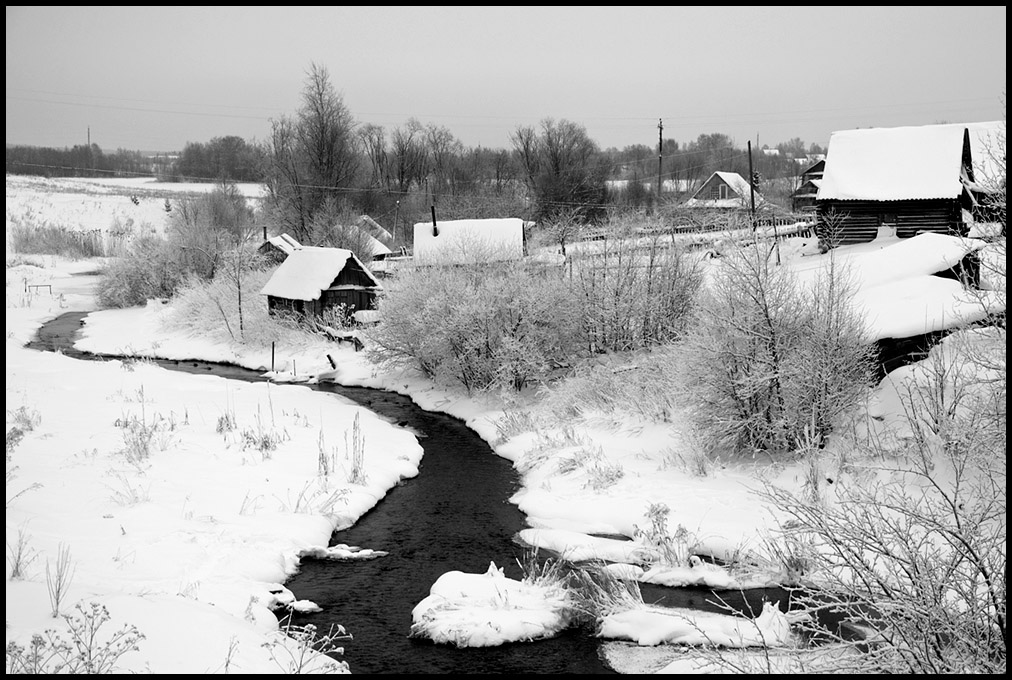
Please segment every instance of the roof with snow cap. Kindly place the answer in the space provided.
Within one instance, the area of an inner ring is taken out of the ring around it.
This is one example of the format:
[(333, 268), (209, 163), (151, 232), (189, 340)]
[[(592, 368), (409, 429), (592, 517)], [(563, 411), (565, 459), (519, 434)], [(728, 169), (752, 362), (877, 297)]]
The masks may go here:
[(351, 250), (337, 248), (313, 247), (301, 247), (294, 250), (278, 268), (262, 289), (260, 294), (295, 300), (311, 301), (319, 299), (323, 291), (331, 287), (334, 281), (349, 263), (353, 262), (364, 272), (377, 288), (381, 287), (379, 282)]
[(858, 129), (833, 132), (830, 139), (823, 182), (818, 194), (818, 200), (867, 200), (880, 201), (955, 198), (963, 191), (964, 183), (962, 175), (964, 134), (968, 133), (974, 179), (978, 182), (987, 177), (996, 177), (998, 145), (1004, 141), (1004, 121)]

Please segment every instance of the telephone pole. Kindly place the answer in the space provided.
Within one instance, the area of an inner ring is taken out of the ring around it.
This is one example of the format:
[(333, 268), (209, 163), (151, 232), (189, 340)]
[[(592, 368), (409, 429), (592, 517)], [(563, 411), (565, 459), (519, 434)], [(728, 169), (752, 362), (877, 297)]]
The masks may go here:
[(659, 119), (658, 127), (659, 131), (658, 148), (658, 165), (657, 188), (657, 195), (658, 211), (660, 207), (662, 184), (662, 169), (663, 125), (662, 119)]
[(749, 181), (751, 205), (751, 219), (753, 232), (756, 228), (755, 215), (754, 180), (753, 182), (754, 174), (752, 159), (752, 152), (751, 141), (749, 140), (747, 144), (749, 167)]

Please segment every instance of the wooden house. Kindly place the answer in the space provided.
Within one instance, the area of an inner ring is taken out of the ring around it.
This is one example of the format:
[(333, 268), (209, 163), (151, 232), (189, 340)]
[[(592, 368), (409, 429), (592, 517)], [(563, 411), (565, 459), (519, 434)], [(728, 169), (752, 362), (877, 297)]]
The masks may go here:
[(446, 220), (416, 223), (414, 227), (413, 259), (416, 264), (427, 265), (450, 264), (475, 264), (519, 260), (527, 254), (526, 230), (530, 223), (518, 218), (493, 218), (485, 219)]
[(344, 305), (348, 313), (372, 309), (381, 284), (352, 251), (339, 248), (301, 247), (296, 249), (282, 262), (260, 292), (267, 297), (268, 313), (293, 312), (309, 316), (320, 316), (324, 311)]
[(823, 178), (816, 197), (817, 228), (820, 238), (830, 246), (873, 241), (882, 230), (903, 238), (926, 232), (966, 235), (988, 192), (986, 179), (1004, 182), (993, 155), (999, 139), (1004, 139), (1004, 122), (989, 122), (846, 130), (832, 133)]
[[(752, 204), (753, 192), (750, 184), (739, 173), (718, 171), (713, 173), (685, 203), (684, 207), (723, 209), (750, 209)], [(754, 191), (754, 204), (758, 207), (764, 200), (758, 191)]]
[(285, 260), (293, 251), (302, 245), (293, 237), (285, 233), (266, 239), (258, 249), (258, 253), (263, 256), (268, 263), (275, 264), (279, 264)]
[(791, 195), (791, 203), (792, 211), (796, 213), (806, 213), (815, 212), (818, 190), (821, 185), (825, 167), (825, 159), (820, 159), (801, 172), (798, 187)]

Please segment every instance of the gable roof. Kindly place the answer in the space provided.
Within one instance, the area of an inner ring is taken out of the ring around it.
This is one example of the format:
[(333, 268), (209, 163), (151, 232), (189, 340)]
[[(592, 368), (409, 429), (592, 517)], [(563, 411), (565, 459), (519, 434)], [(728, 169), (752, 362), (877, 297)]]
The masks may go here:
[(301, 247), (300, 243), (295, 239), (286, 233), (268, 238), (261, 246), (261, 249), (270, 244), (289, 255), (297, 248)]
[[(685, 204), (687, 206), (699, 206), (725, 208), (739, 208), (751, 201), (750, 184), (739, 174), (734, 172), (716, 171), (708, 178)], [(736, 195), (725, 199), (713, 199), (697, 198), (701, 192), (707, 189), (714, 178), (718, 178), (732, 190)], [(754, 192), (756, 204), (760, 204), (763, 200), (759, 192)]]
[(370, 250), (369, 254), (373, 257), (383, 256), (391, 254), (392, 250), (380, 240), (369, 234), (363, 232), (363, 235)]
[(814, 173), (824, 173), (826, 160), (824, 158), (816, 161), (801, 171), (802, 176)]
[(833, 132), (830, 139), (823, 182), (817, 199), (886, 201), (960, 197), (964, 186), (960, 176), (963, 163), (964, 135), (968, 135), (972, 162), (983, 172), (993, 172), (993, 163), (988, 162), (997, 134), (1004, 135), (1004, 122), (994, 122), (858, 129)]
[(816, 192), (822, 183), (822, 179), (818, 178), (814, 178), (805, 181), (793, 192), (792, 196), (803, 195), (810, 195)]
[(280, 264), (263, 288), (260, 294), (296, 300), (311, 301), (319, 299), (323, 290), (327, 289), (350, 262), (357, 264), (377, 288), (381, 287), (379, 282), (351, 250), (336, 248), (314, 247), (299, 247), (292, 252), (284, 262)]
[(385, 241), (388, 243), (393, 241), (393, 235), (368, 215), (364, 214), (358, 217), (355, 223), (357, 226), (369, 232), (372, 236), (381, 241)]

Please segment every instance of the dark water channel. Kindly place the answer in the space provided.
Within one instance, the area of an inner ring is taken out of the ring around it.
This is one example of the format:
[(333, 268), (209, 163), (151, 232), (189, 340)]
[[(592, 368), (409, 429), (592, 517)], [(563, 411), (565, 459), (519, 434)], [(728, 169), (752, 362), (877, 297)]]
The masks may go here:
[[(491, 648), (458, 648), (409, 637), (412, 607), (425, 598), (437, 577), (450, 570), (484, 574), (492, 561), (510, 578), (521, 579), (525, 551), (513, 538), (525, 525), (523, 513), (508, 501), (520, 483), (510, 462), (494, 454), (487, 443), (457, 418), (422, 410), (406, 396), (374, 389), (323, 384), (309, 386), (345, 397), (418, 434), (424, 453), (417, 476), (400, 483), (352, 527), (335, 533), (330, 541), (389, 552), (379, 559), (352, 561), (304, 559), (300, 571), (285, 584), (299, 599), (309, 599), (324, 609), (318, 613), (293, 615), (294, 625), (313, 623), (323, 632), (332, 625), (344, 627), (353, 639), (344, 643), (343, 657), (353, 673), (571, 673), (612, 674), (599, 655), (600, 642), (586, 630), (573, 629), (551, 640), (508, 644)], [(43, 325), (28, 347), (44, 351), (59, 351), (74, 358), (97, 360), (119, 358), (82, 352), (72, 346), (87, 314), (70, 311)], [(171, 369), (250, 381), (266, 381), (258, 372), (230, 365), (197, 361), (155, 360), (159, 365)]]
[[(549, 640), (508, 644), (490, 648), (458, 648), (409, 637), (412, 608), (427, 596), (437, 577), (449, 571), (484, 574), (493, 561), (509, 578), (520, 579), (526, 550), (513, 539), (526, 526), (524, 515), (509, 500), (520, 484), (510, 462), (494, 454), (489, 445), (457, 418), (422, 410), (406, 396), (375, 389), (327, 383), (307, 386), (344, 397), (416, 433), (424, 450), (417, 477), (402, 481), (352, 527), (333, 533), (330, 545), (344, 544), (388, 552), (379, 559), (350, 561), (304, 559), (299, 572), (285, 584), (298, 599), (310, 600), (323, 608), (323, 612), (291, 615), (293, 625), (315, 624), (321, 632), (341, 625), (351, 636), (338, 659), (347, 661), (353, 673), (549, 674), (613, 674), (600, 655), (601, 642), (587, 629), (571, 629)], [(780, 588), (716, 592), (706, 588), (671, 588), (641, 583), (642, 598), (648, 603), (726, 613), (729, 606), (750, 617), (761, 613), (763, 600), (777, 601), (784, 612), (792, 605), (789, 592)], [(90, 354), (72, 348), (87, 312), (68, 312), (43, 325), (27, 347), (43, 351), (55, 351), (84, 360), (108, 360), (122, 357)], [(165, 368), (253, 382), (267, 381), (259, 372), (227, 364), (198, 361), (154, 360)]]

